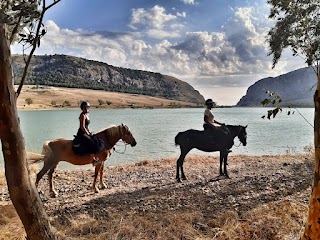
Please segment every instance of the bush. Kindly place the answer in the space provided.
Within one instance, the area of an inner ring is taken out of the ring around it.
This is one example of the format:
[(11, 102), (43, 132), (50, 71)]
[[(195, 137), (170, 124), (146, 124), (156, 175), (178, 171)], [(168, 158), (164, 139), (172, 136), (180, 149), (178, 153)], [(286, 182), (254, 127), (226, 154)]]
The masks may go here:
[(104, 104), (104, 101), (100, 99), (98, 99), (98, 102), (100, 106)]
[(109, 105), (113, 104), (109, 101), (106, 101), (107, 106), (108, 105)]
[(31, 98), (27, 98), (26, 100), (25, 98), (25, 102), (29, 105), (33, 103), (33, 100)]
[(52, 100), (51, 103), (52, 106), (56, 106), (56, 101)]
[(69, 101), (68, 101), (64, 101), (63, 106), (64, 107), (72, 106), (71, 105)]

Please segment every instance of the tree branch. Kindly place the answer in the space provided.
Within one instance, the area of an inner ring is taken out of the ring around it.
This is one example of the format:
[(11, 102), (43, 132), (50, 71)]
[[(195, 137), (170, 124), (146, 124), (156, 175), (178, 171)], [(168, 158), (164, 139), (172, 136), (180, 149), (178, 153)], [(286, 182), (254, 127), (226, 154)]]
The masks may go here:
[(25, 68), (24, 69), (21, 81), (18, 88), (16, 93), (16, 97), (18, 98), (20, 94), (24, 83), (27, 76), (29, 66), (33, 55), (37, 47), (38, 42), (39, 42), (41, 37), (40, 32), (44, 16), (45, 12), (49, 9), (56, 4), (62, 0), (56, 0), (51, 4), (47, 6), (46, 7), (46, 2), (47, 1), (43, 0), (42, 10), (40, 15), (36, 32), (35, 37), (33, 40), (32, 44), (32, 48), (27, 59)]

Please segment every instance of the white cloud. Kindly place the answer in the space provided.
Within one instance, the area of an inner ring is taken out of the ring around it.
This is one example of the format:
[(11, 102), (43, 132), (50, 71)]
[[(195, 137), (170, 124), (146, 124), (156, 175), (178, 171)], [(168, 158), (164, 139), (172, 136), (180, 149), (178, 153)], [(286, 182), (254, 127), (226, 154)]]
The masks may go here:
[(185, 17), (187, 16), (186, 12), (180, 12), (182, 13), (178, 12), (177, 11), (177, 16), (180, 17), (186, 18)]
[(129, 27), (137, 32), (144, 33), (145, 36), (156, 39), (175, 38), (180, 37), (180, 33), (181, 29), (185, 26), (179, 22), (179, 18), (186, 18), (187, 14), (184, 12), (178, 12), (174, 15), (166, 12), (166, 8), (157, 5), (149, 9), (140, 8), (132, 10), (131, 21)]
[[(264, 77), (277, 75), (298, 67), (297, 61), (288, 55), (280, 61), (276, 69), (271, 70), (271, 58), (266, 56), (268, 51), (268, 46), (265, 40), (269, 25), (266, 12), (261, 10), (261, 6), (257, 7), (258, 11), (253, 7), (249, 8), (237, 8), (234, 12), (234, 16), (227, 21), (219, 32), (197, 31), (187, 32), (182, 37), (183, 24), (177, 20), (185, 18), (183, 14), (170, 14), (162, 7), (156, 6), (150, 9), (133, 9), (130, 26), (135, 31), (127, 33), (101, 32), (89, 32), (81, 30), (62, 29), (52, 21), (45, 22), (48, 32), (41, 43), (41, 48), (37, 50), (36, 54), (67, 54), (104, 62), (116, 66), (152, 71), (175, 76), (191, 83), (199, 89), (205, 89), (209, 86), (226, 87), (245, 87)], [(16, 45), (12, 49), (13, 53), (19, 52)], [(147, 42), (145, 37), (151, 38), (155, 41)]]
[(171, 14), (167, 14), (165, 8), (157, 5), (152, 8), (148, 10), (147, 10), (143, 8), (135, 9), (132, 10), (131, 23), (130, 21), (129, 27), (130, 27), (135, 30), (139, 29), (139, 27), (143, 28), (145, 27), (149, 27), (158, 29), (162, 29), (166, 23), (173, 20), (177, 18), (177, 16)]
[(181, 0), (183, 3), (192, 5), (196, 4), (195, 0)]

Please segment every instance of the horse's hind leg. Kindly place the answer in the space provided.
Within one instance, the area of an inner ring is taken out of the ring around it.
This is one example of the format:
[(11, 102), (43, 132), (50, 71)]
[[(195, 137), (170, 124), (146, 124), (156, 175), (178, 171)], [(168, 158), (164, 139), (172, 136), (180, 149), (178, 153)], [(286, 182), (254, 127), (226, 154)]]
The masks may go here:
[(57, 197), (58, 195), (58, 194), (54, 187), (53, 180), (53, 175), (56, 169), (58, 164), (57, 164), (52, 167), (51, 168), (48, 174), (48, 178), (50, 190), (49, 189), (50, 193), (50, 196), (53, 197)]
[(51, 165), (52, 159), (50, 155), (50, 157), (46, 157), (46, 155), (44, 159), (44, 164), (42, 168), (38, 173), (36, 177), (36, 180), (35, 184), (37, 188), (39, 182), (43, 176), (45, 174), (46, 174), (51, 167)]
[[(181, 153), (179, 159), (177, 160), (176, 173), (176, 178), (177, 182), (182, 182), (180, 181), (182, 180), (180, 179), (185, 180), (187, 179), (184, 173), (183, 166), (184, 161), (185, 157), (190, 150), (186, 150), (181, 148)], [(180, 170), (181, 172), (181, 179), (180, 178)]]
[[(224, 151), (220, 151), (220, 164), (219, 175), (221, 176), (225, 175), (226, 177), (230, 177), (228, 176), (227, 165), (228, 150), (222, 150)], [(223, 165), (223, 169), (222, 171), (222, 167)]]
[(228, 156), (228, 152), (226, 152), (226, 154), (224, 156), (224, 175), (228, 178), (230, 178), (228, 174), (227, 168), (228, 162), (227, 164)]

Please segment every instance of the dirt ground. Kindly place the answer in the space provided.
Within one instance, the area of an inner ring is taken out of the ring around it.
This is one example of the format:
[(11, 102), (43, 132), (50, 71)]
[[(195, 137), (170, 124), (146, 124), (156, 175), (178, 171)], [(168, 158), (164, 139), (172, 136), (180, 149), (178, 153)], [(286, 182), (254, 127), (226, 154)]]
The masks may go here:
[[(266, 204), (275, 203), (285, 200), (303, 207), (304, 216), (292, 217), (298, 226), (302, 227), (309, 199), (313, 174), (313, 162), (311, 155), (259, 156), (234, 156), (230, 154), (228, 167), (230, 178), (217, 177), (218, 173), (219, 161), (217, 157), (191, 155), (187, 157), (184, 166), (187, 180), (177, 184), (175, 179), (176, 159), (165, 159), (154, 161), (146, 161), (132, 165), (116, 166), (106, 168), (104, 178), (107, 188), (101, 189), (99, 193), (94, 193), (92, 189), (93, 175), (93, 168), (88, 170), (57, 170), (54, 180), (56, 189), (60, 195), (56, 198), (50, 198), (48, 190), (48, 184), (46, 177), (39, 184), (39, 192), (47, 212), (53, 220), (53, 225), (57, 227), (62, 226), (67, 227), (70, 223), (70, 219), (80, 219), (84, 215), (107, 222), (120, 215), (123, 219), (150, 216), (157, 222), (157, 216), (166, 214), (173, 215), (178, 214), (197, 213), (202, 216), (197, 230), (205, 232), (209, 222), (229, 211), (233, 212), (240, 221), (246, 221), (249, 212)], [(0, 189), (0, 201), (5, 202), (10, 200), (5, 186)], [(141, 237), (136, 238), (125, 237), (121, 239), (146, 239)], [(273, 236), (259, 239), (280, 239)], [(237, 239), (248, 239), (245, 237)], [(106, 237), (102, 239), (110, 239)]]

